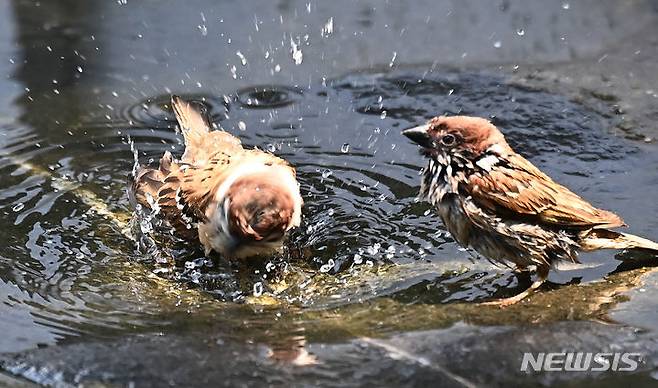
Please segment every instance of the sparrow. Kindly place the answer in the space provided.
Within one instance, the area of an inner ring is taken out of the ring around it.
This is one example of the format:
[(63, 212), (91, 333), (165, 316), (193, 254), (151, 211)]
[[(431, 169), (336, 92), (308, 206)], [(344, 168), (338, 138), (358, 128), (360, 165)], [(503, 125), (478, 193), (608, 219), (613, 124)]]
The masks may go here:
[(284, 160), (270, 153), (257, 149), (245, 149), (238, 138), (222, 130), (212, 130), (212, 124), (204, 106), (197, 103), (185, 101), (177, 96), (172, 96), (171, 105), (184, 138), (185, 149), (180, 160), (175, 160), (170, 152), (165, 152), (156, 168), (141, 166), (133, 175), (129, 194), (133, 203), (156, 213), (168, 222), (179, 237), (189, 240), (199, 240), (207, 256), (213, 250), (224, 257), (237, 259), (253, 256), (270, 254), (282, 247), (287, 231), (300, 225), (303, 202), (294, 169)]
[(600, 249), (647, 249), (658, 253), (658, 243), (639, 237), (609, 229), (626, 226), (619, 216), (609, 211), (597, 208), (567, 188), (557, 183), (510, 147), (499, 129), (486, 119), (466, 116), (439, 116), (420, 126), (404, 130), (403, 134), (421, 147), (421, 152), (429, 161), (423, 172), (419, 198), (433, 205), (450, 234), (462, 247), (470, 247), (493, 262), (506, 265), (523, 271), (534, 265), (538, 277), (528, 289), (512, 297), (487, 303), (505, 306), (516, 303), (541, 286), (553, 265), (559, 261), (578, 262), (578, 251), (590, 251)]

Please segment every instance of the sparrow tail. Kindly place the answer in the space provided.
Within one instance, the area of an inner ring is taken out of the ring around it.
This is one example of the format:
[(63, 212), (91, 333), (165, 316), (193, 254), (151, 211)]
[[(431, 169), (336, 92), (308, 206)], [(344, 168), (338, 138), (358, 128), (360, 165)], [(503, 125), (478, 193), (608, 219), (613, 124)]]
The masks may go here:
[(593, 229), (584, 236), (581, 241), (581, 248), (586, 251), (589, 251), (599, 249), (643, 249), (650, 250), (657, 254), (658, 254), (658, 243), (652, 241), (635, 235), (612, 231), (605, 229)]
[(198, 103), (187, 102), (178, 96), (173, 95), (171, 99), (171, 105), (185, 140), (186, 150), (198, 148), (203, 146), (204, 139), (211, 129), (211, 123), (204, 106)]

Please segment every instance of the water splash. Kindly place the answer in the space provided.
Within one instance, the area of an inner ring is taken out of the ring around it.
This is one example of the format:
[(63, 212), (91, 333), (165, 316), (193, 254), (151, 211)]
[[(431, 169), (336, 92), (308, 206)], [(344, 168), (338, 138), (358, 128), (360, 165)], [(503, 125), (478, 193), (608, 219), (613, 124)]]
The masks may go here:
[(297, 42), (291, 37), (290, 39), (291, 53), (293, 61), (296, 65), (301, 65), (303, 60), (303, 54), (300, 48), (299, 47), (300, 43), (299, 42), (299, 38), (297, 38)]

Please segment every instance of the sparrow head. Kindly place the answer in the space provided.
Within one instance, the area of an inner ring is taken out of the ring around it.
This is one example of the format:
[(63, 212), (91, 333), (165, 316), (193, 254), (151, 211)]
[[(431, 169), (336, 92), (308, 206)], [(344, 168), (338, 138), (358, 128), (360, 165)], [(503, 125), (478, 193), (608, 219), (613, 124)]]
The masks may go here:
[(213, 249), (230, 257), (239, 258), (271, 253), (281, 247), (287, 231), (300, 225), (302, 200), (293, 170), (287, 166), (268, 166), (260, 164), (246, 164), (233, 173), (216, 194), (217, 210), (211, 217), (211, 223), (216, 229), (207, 232), (210, 244)]
[(403, 134), (423, 148), (423, 153), (429, 157), (459, 155), (469, 159), (477, 158), (488, 150), (493, 150), (499, 154), (503, 154), (511, 150), (502, 133), (492, 124), (487, 120), (479, 117), (459, 116), (439, 116), (430, 120), (427, 124), (404, 130)]
[(287, 230), (291, 227), (294, 210), (294, 200), (285, 188), (266, 175), (258, 175), (254, 174), (238, 180), (232, 184), (227, 193), (229, 226), (232, 234), (244, 243), (257, 242), (271, 242), (281, 240)]

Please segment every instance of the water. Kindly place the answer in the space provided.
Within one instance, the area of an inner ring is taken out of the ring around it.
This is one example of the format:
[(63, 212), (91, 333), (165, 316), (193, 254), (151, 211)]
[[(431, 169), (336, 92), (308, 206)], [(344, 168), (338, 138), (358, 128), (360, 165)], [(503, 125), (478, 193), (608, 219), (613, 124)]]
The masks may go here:
[[(423, 160), (415, 147), (400, 136), (400, 130), (437, 114), (489, 115), (505, 132), (512, 145), (545, 169), (596, 202), (613, 197), (618, 211), (634, 199), (614, 182), (601, 177), (618, 172), (620, 160), (629, 165), (654, 157), (634, 144), (604, 134), (605, 118), (560, 96), (507, 85), (502, 78), (487, 73), (460, 73), (418, 74), (412, 70), (392, 73), (348, 76), (303, 89), (271, 85), (228, 93), (226, 98), (200, 95), (188, 96), (203, 101), (219, 126), (240, 136), (247, 146), (278, 145), (272, 150), (296, 166), (306, 202), (302, 227), (293, 233), (286, 256), (272, 258), (290, 279), (285, 290), (268, 289), (266, 263), (229, 264), (217, 257), (215, 263), (179, 265), (175, 278), (229, 302), (244, 302), (248, 295), (268, 292), (289, 303), (315, 308), (347, 304), (383, 295), (418, 302), (439, 303), (477, 300), (515, 290), (515, 278), (483, 261), (475, 261), (454, 243), (428, 205), (415, 201)], [(57, 336), (80, 335), (86, 330), (94, 331), (160, 323), (162, 310), (149, 311), (147, 298), (157, 297), (137, 279), (152, 279), (153, 261), (137, 252), (133, 243), (121, 226), (131, 212), (125, 193), (126, 178), (134, 162), (126, 140), (129, 135), (144, 162), (157, 160), (163, 150), (182, 152), (181, 137), (173, 130), (173, 118), (165, 95), (152, 97), (131, 106), (114, 108), (113, 114), (87, 112), (75, 130), (91, 137), (87, 142), (70, 135), (52, 145), (16, 147), (25, 143), (25, 134), (8, 140), (4, 149), (11, 152), (3, 159), (5, 179), (11, 185), (2, 191), (6, 228), (21, 232), (2, 256), (14, 258), (3, 271), (7, 283), (27, 293), (11, 297), (11, 304), (39, 315), (38, 325), (55, 325)], [(421, 268), (409, 279), (407, 270), (356, 292), (334, 289), (344, 281), (359, 287), (369, 285), (371, 279), (360, 279), (367, 267), (393, 264), (413, 268), (417, 262)], [(619, 263), (603, 253), (590, 259), (601, 266), (556, 275), (560, 284), (576, 278), (595, 280), (614, 270)], [(110, 210), (114, 223), (90, 210), (77, 193), (85, 189)], [(24, 168), (19, 161), (45, 166), (54, 179)], [(186, 246), (175, 252), (178, 261), (199, 255), (199, 251)], [(315, 286), (315, 273), (336, 275), (323, 279), (323, 285)], [(141, 290), (126, 293), (125, 282)], [(67, 188), (58, 188), (59, 179), (69, 183)], [(7, 133), (21, 132), (19, 128), (7, 127)], [(175, 281), (165, 287), (183, 289)], [(241, 133), (238, 123), (246, 123), (247, 130)], [(550, 159), (557, 151), (560, 160)]]
[[(638, 282), (638, 271), (619, 275), (619, 269), (635, 269), (633, 253), (622, 263), (610, 251), (581, 256), (586, 266), (552, 273), (547, 291), (532, 306), (554, 305), (553, 310), (484, 311), (473, 302), (516, 294), (528, 282), (456, 245), (428, 204), (416, 201), (424, 159), (400, 131), (441, 113), (486, 116), (502, 129), (511, 145), (550, 175), (599, 206), (618, 212), (637, 234), (656, 239), (658, 204), (643, 194), (655, 191), (658, 156), (654, 144), (637, 141), (637, 133), (616, 131), (620, 115), (600, 107), (603, 101), (575, 97), (539, 85), (522, 86), (494, 67), (455, 69), (439, 65), (410, 65), (433, 61), (433, 53), (421, 50), (432, 42), (417, 39), (359, 59), (347, 54), (359, 47), (333, 41), (357, 31), (387, 37), (395, 20), (410, 27), (406, 34), (416, 37), (417, 12), (396, 19), (396, 6), (388, 4), (378, 11), (360, 10), (353, 22), (332, 5), (283, 2), (255, 17), (246, 6), (231, 10), (202, 3), (172, 11), (131, 4), (65, 6), (19, 2), (0, 9), (21, 49), (0, 45), (0, 54), (14, 62), (0, 66), (10, 77), (2, 82), (0, 118), (0, 226), (5, 232), (0, 249), (0, 306), (1, 324), (0, 353), (37, 351), (46, 346), (84, 345), (100, 340), (118, 341), (145, 333), (159, 333), (165, 342), (195, 349), (199, 333), (212, 333), (213, 341), (223, 341), (245, 360), (255, 354), (283, 363), (314, 363), (308, 348), (329, 360), (340, 352), (319, 349), (324, 343), (341, 345), (360, 337), (378, 337), (424, 329), (443, 329), (463, 320), (482, 327), (598, 318), (602, 313), (588, 303), (560, 304), (575, 294), (590, 301), (616, 287), (629, 288)], [(166, 149), (180, 155), (183, 145), (168, 104), (171, 92), (204, 102), (216, 125), (240, 137), (245, 145), (266, 149), (290, 161), (297, 169), (305, 202), (303, 225), (292, 234), (285, 253), (266, 260), (232, 264), (214, 256), (206, 261), (195, 247), (158, 239), (157, 254), (175, 258), (176, 266), (164, 273), (154, 256), (138, 252), (128, 223), (132, 213), (124, 190), (134, 161), (129, 138), (141, 163), (155, 163)], [(486, 62), (486, 55), (511, 63), (523, 58), (529, 39), (540, 48), (535, 57), (557, 60), (588, 55), (590, 47), (574, 35), (571, 52), (536, 31), (543, 21), (534, 26), (498, 23), (493, 28), (523, 42), (516, 44), (500, 37), (464, 43), (475, 63)], [(639, 315), (621, 314), (620, 319), (652, 329), (650, 297)], [(592, 46), (606, 46), (618, 32), (596, 24), (599, 38)], [(447, 63), (460, 63), (462, 49), (446, 39)], [(558, 3), (554, 12), (569, 12), (568, 18), (589, 18), (574, 4), (566, 8)], [(571, 20), (559, 20), (553, 30), (569, 31)], [(608, 10), (619, 19), (626, 11), (613, 6)], [(249, 23), (229, 23), (231, 12)], [(351, 367), (339, 365), (332, 373), (347, 373)], [(180, 29), (183, 39), (164, 29)], [(454, 18), (469, 21), (462, 9)], [(325, 60), (339, 55), (346, 63)]]

